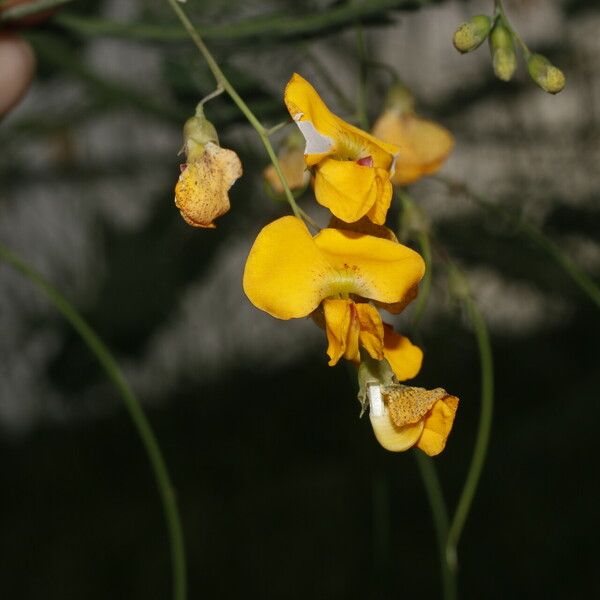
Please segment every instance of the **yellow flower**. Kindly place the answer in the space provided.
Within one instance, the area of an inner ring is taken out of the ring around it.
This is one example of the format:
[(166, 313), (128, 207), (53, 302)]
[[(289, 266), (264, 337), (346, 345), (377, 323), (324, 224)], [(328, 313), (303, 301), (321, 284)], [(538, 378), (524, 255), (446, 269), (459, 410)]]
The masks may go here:
[(399, 152), (395, 165), (395, 170), (392, 176), (392, 183), (396, 185), (406, 185), (420, 179), (422, 176), (436, 172), (447, 158), (454, 145), (453, 138), (448, 130), (434, 122), (419, 117), (409, 108), (409, 104), (404, 97), (401, 102), (389, 104), (373, 126), (373, 134), (383, 140), (398, 145)]
[(441, 388), (430, 390), (398, 384), (384, 386), (376, 385), (369, 388), (370, 406), (370, 420), (376, 437), (383, 447), (392, 451), (403, 451), (413, 447), (419, 448), (430, 456), (438, 455), (444, 449), (447, 438), (452, 428), (459, 401), (457, 397), (450, 395)]
[(214, 228), (213, 220), (230, 210), (228, 192), (231, 187), (242, 174), (242, 165), (235, 152), (220, 147), (215, 129), (210, 122), (205, 119), (201, 105), (196, 110), (196, 116), (189, 119), (184, 126), (184, 150), (186, 154), (186, 163), (181, 165), (181, 173), (175, 188), (175, 203), (187, 223), (195, 227)]
[(280, 319), (300, 318), (310, 315), (321, 305), (323, 319), (328, 341), (329, 364), (334, 365), (343, 357), (354, 362), (360, 361), (360, 345), (376, 360), (387, 359), (399, 381), (414, 377), (420, 368), (423, 353), (407, 339), (395, 333), (390, 326), (384, 324), (370, 300), (392, 312), (399, 312), (416, 294), (417, 286), (424, 273), (425, 266), (421, 257), (414, 251), (394, 241), (360, 233), (355, 231), (326, 228), (313, 238), (302, 221), (292, 216), (281, 218), (263, 228), (252, 247), (245, 268), (243, 285), (246, 295), (256, 307)]
[(392, 144), (383, 142), (371, 135), (345, 122), (330, 111), (310, 84), (298, 74), (294, 74), (286, 86), (284, 98), (287, 108), (304, 136), (306, 143), (304, 153), (306, 164), (314, 169), (315, 177), (314, 188), (317, 201), (328, 209), (337, 217), (346, 222), (354, 222), (366, 215), (373, 222), (383, 225), (392, 197), (390, 176), (394, 168), (394, 160), (399, 148)]

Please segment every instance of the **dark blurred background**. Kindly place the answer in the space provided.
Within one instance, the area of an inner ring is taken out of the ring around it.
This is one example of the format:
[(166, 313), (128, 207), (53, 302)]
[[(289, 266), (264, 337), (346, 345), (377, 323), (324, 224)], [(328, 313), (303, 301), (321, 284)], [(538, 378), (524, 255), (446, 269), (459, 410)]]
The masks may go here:
[[(244, 259), (259, 228), (288, 209), (265, 195), (260, 173), (268, 160), (254, 133), (224, 95), (206, 106), (224, 146), (237, 150), (245, 171), (232, 190), (232, 209), (213, 232), (187, 227), (173, 204), (182, 123), (215, 84), (192, 44), (183, 35), (169, 35), (178, 25), (165, 2), (107, 0), (71, 3), (49, 23), (25, 33), (38, 54), (38, 75), (25, 101), (0, 126), (0, 240), (38, 269), (73, 302), (112, 349), (146, 408), (171, 470), (185, 528), (191, 598), (357, 598), (442, 597), (435, 537), (427, 500), (412, 454), (388, 454), (376, 444), (367, 419), (359, 420), (355, 376), (349, 367), (327, 367), (324, 335), (309, 321), (279, 322), (251, 307), (240, 288)], [(598, 536), (599, 311), (558, 266), (513, 228), (431, 179), (412, 186), (411, 195), (432, 217), (440, 242), (462, 266), (491, 329), (496, 371), (496, 410), (488, 462), (459, 550), (462, 598), (600, 598)], [(162, 511), (146, 456), (117, 394), (85, 346), (36, 288), (2, 263), (0, 267), (0, 470), (0, 595), (7, 598), (168, 598), (170, 591), (170, 564)], [(553, 98), (529, 82), (523, 65), (510, 85), (494, 80), (487, 47), (462, 57), (450, 45), (455, 26), (473, 14), (492, 11), (492, 2), (436, 2), (415, 10), (384, 10), (363, 20), (369, 57), (393, 66), (417, 97), (420, 112), (452, 129), (457, 147), (443, 171), (535, 223), (597, 281), (600, 274), (599, 7), (582, 1), (514, 0), (505, 8), (532, 49), (545, 54), (566, 72), (567, 88)], [(353, 100), (356, 96), (358, 70), (354, 22), (287, 35), (273, 28), (243, 35), (232, 25), (282, 12), (301, 21), (345, 2), (189, 1), (183, 6), (206, 31), (206, 39), (238, 90), (267, 125), (285, 119), (282, 90), (294, 69), (312, 80), (332, 109), (349, 118), (324, 72)], [(472, 330), (449, 296), (441, 267), (434, 265), (434, 288), (419, 338), (426, 360), (416, 385), (442, 386), (462, 399), (446, 452), (435, 459), (449, 505), (454, 508), (470, 461), (479, 413), (479, 360)], [(369, 117), (379, 113), (389, 77), (376, 68), (369, 72)], [(115, 23), (155, 23), (154, 31), (115, 27)], [(411, 311), (397, 325), (411, 336)], [(303, 205), (323, 220), (307, 197)]]

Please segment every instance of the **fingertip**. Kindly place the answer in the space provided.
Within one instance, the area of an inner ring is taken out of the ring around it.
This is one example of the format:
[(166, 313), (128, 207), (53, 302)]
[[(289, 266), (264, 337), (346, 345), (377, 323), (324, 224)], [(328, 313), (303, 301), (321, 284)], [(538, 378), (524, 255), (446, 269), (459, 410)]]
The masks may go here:
[(32, 79), (35, 67), (35, 57), (31, 46), (24, 40), (12, 34), (1, 34), (0, 39), (0, 116), (2, 116), (17, 104), (27, 90)]

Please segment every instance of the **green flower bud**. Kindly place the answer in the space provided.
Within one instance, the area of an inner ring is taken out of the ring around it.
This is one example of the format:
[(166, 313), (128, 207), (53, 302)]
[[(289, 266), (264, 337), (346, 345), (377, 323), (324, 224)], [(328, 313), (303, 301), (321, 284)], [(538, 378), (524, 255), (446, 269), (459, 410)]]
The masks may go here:
[(492, 23), (491, 19), (485, 15), (476, 15), (466, 22), (460, 25), (454, 34), (453, 39), (453, 43), (455, 47), (459, 52), (464, 53), (472, 51), (481, 45), (487, 37), (490, 31)]
[(409, 114), (414, 112), (414, 108), (415, 100), (410, 90), (406, 86), (399, 82), (395, 82), (390, 88), (387, 93), (385, 101), (385, 110), (395, 110), (401, 115)]
[(540, 88), (549, 93), (555, 94), (561, 91), (565, 85), (565, 77), (562, 71), (556, 67), (545, 57), (539, 54), (532, 54), (528, 60), (528, 70), (530, 75), (533, 80)]
[(516, 68), (516, 55), (513, 37), (509, 30), (499, 21), (494, 27), (489, 37), (490, 49), (492, 55), (494, 72), (498, 78), (504, 81), (509, 81), (512, 77)]
[(218, 145), (218, 136), (215, 127), (206, 119), (201, 103), (196, 108), (195, 116), (191, 117), (185, 123), (183, 128), (184, 148), (187, 158), (190, 161), (200, 157), (204, 151), (204, 147), (208, 142), (212, 142)]

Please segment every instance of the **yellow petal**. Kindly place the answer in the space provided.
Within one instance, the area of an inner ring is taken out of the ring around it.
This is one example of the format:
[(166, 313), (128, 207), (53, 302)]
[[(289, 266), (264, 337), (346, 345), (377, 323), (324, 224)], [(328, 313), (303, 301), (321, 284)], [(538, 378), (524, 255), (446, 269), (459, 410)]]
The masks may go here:
[(424, 273), (425, 265), (419, 254), (407, 247), (391, 241), (346, 230), (326, 229), (322, 230), (313, 240), (323, 255), (337, 272), (336, 278), (331, 284), (330, 289), (332, 293), (353, 293), (365, 298), (372, 299), (385, 303), (399, 302), (418, 284)]
[(328, 345), (327, 353), (330, 357), (329, 366), (333, 366), (343, 357), (357, 363), (360, 359), (359, 348), (359, 332), (360, 324), (355, 315), (355, 306), (353, 301), (349, 299), (333, 299), (329, 298), (324, 300), (323, 305)]
[(415, 181), (424, 175), (432, 173), (439, 169), (453, 148), (453, 138), (448, 130), (434, 122), (418, 117), (413, 114), (400, 115), (397, 111), (391, 109), (384, 112), (375, 123), (373, 130), (375, 135), (387, 141), (398, 145), (399, 149), (392, 181), (396, 185), (405, 185)]
[(374, 416), (370, 413), (370, 420), (376, 437), (378, 441), (385, 449), (395, 452), (401, 452), (413, 447), (422, 434), (424, 425), (422, 421), (415, 424), (404, 425), (400, 427), (394, 424), (387, 412), (380, 416)]
[(329, 158), (325, 158), (316, 168), (314, 188), (316, 198), (319, 203), (327, 208), (337, 217), (346, 222), (353, 222), (358, 220), (369, 212), (377, 200), (379, 191), (378, 187), (376, 170), (371, 167), (362, 166), (352, 161), (340, 161)]
[(389, 172), (383, 169), (375, 168), (375, 172), (377, 190), (376, 200), (366, 216), (375, 224), (383, 225), (386, 219), (388, 210), (392, 201), (393, 191), (393, 187), (390, 179)]
[(305, 159), (309, 166), (314, 165), (327, 156), (335, 154), (339, 159), (354, 161), (371, 155), (375, 167), (389, 169), (398, 150), (395, 145), (386, 143), (340, 119), (330, 111), (311, 84), (298, 74), (294, 74), (286, 86), (284, 97), (287, 108), (301, 130), (306, 140)]
[(356, 222), (348, 223), (334, 216), (331, 216), (328, 227), (336, 229), (344, 229), (393, 241), (398, 243), (398, 240), (394, 232), (390, 229), (381, 225), (377, 225), (366, 217), (364, 217)]
[(396, 377), (399, 381), (403, 381), (414, 378), (419, 372), (422, 364), (423, 354), (422, 350), (417, 346), (412, 344), (409, 339), (396, 333), (390, 325), (384, 323), (384, 344), (383, 353)]
[(377, 310), (371, 305), (367, 303), (356, 303), (355, 308), (357, 319), (360, 325), (360, 332), (359, 337), (360, 343), (367, 351), (371, 357), (377, 360), (382, 360), (384, 356), (383, 353), (383, 341), (384, 333), (383, 324), (380, 316)]
[(241, 163), (235, 152), (220, 147), (214, 143), (210, 142), (205, 145), (203, 153), (196, 159), (188, 163), (186, 168), (181, 173), (175, 188), (175, 203), (187, 223), (195, 227), (214, 228), (213, 220), (230, 210), (228, 192), (232, 185), (242, 174), (242, 168)]
[(445, 398), (436, 402), (428, 416), (424, 420), (424, 428), (421, 436), (416, 445), (420, 449), (430, 456), (434, 456), (442, 452), (445, 447), (448, 436), (452, 428), (459, 401), (455, 396), (447, 395)]
[(263, 228), (252, 246), (245, 267), (243, 282), (244, 290), (250, 301), (258, 308), (280, 319), (287, 319), (307, 316), (318, 306), (322, 299), (330, 295), (331, 282), (337, 280), (337, 274), (316, 245), (303, 222), (297, 218), (289, 216), (281, 218)]
[[(285, 150), (278, 155), (281, 169), (289, 187), (292, 190), (305, 188), (309, 184), (310, 175), (306, 168), (302, 149), (298, 148)], [(284, 190), (278, 175), (273, 165), (269, 165), (264, 171), (264, 177), (275, 193), (279, 194), (283, 194)]]

